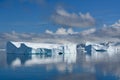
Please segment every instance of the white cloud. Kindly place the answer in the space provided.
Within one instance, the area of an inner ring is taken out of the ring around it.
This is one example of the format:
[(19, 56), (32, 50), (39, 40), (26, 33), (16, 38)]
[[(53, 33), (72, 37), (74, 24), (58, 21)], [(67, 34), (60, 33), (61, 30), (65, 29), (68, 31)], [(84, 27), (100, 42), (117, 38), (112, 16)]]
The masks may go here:
[(78, 14), (74, 13), (70, 13), (64, 10), (64, 9), (59, 8), (55, 11), (57, 12), (53, 15), (52, 16), (53, 21), (58, 24), (66, 26), (75, 27), (86, 27), (93, 26), (95, 24), (95, 20), (90, 14), (90, 13), (83, 14), (81, 13)]
[(77, 34), (79, 32), (74, 32), (72, 28), (64, 29), (66, 28), (60, 27), (62, 28), (58, 28), (55, 33), (53, 31), (47, 30), (46, 29), (45, 33), (50, 34), (55, 34), (62, 35), (73, 34)]
[(80, 33), (85, 36), (88, 35), (89, 35), (95, 32), (97, 30), (94, 28), (90, 28), (92, 29), (85, 30)]
[(53, 34), (53, 32), (49, 30), (46, 30), (45, 33), (49, 34)]
[(112, 25), (114, 27), (120, 27), (120, 20), (119, 20)]
[(59, 28), (56, 32), (56, 34), (68, 34), (65, 28)]
[(70, 34), (77, 34), (79, 32), (74, 32), (72, 28), (70, 28), (66, 31)]

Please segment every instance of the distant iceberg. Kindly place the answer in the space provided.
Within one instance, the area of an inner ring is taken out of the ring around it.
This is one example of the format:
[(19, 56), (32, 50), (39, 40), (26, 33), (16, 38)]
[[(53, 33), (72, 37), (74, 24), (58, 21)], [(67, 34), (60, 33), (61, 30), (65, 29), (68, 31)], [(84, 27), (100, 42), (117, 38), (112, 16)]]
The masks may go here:
[(97, 58), (102, 56), (100, 55), (104, 56), (102, 55), (106, 54), (109, 56), (112, 56), (116, 54), (120, 53), (120, 47), (119, 43), (115, 42), (107, 42), (101, 43), (89, 42), (85, 42), (87, 43), (79, 44), (78, 43), (77, 48), (81, 54), (81, 52), (85, 53), (85, 54), (95, 58), (96, 57)]

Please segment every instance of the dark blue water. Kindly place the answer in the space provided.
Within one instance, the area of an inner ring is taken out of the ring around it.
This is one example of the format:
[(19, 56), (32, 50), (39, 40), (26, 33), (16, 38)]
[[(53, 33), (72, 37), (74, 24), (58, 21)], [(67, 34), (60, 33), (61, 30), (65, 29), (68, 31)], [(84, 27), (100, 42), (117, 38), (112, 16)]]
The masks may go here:
[[(59, 61), (53, 62), (49, 60), (44, 59), (42, 60), (41, 59), (37, 61), (29, 57), (31, 56), (27, 55), (21, 55), (9, 54), (9, 55), (4, 52), (1, 52), (0, 55), (0, 80), (120, 80), (120, 64), (119, 60), (114, 61), (103, 61), (105, 60), (99, 61), (87, 61), (80, 56), (77, 56), (76, 62), (70, 63), (61, 60)], [(47, 60), (43, 62), (40, 62), (43, 61), (43, 60)]]

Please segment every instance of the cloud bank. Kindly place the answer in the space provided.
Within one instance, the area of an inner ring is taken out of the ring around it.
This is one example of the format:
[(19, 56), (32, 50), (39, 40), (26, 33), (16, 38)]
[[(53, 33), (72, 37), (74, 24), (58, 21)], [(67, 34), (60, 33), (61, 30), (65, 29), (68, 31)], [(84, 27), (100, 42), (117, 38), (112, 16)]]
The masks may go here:
[(90, 13), (82, 14), (81, 12), (78, 14), (74, 13), (70, 13), (65, 10), (61, 8), (58, 8), (55, 13), (55, 14), (52, 15), (52, 20), (57, 24), (63, 25), (64, 26), (77, 27), (89, 27), (95, 25), (95, 20), (91, 15)]

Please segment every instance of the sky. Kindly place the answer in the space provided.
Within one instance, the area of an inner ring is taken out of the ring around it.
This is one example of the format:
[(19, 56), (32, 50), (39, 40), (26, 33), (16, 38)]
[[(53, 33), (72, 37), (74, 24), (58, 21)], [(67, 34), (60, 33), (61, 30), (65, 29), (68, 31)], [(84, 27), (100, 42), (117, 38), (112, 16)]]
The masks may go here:
[(99, 29), (97, 28), (102, 28), (104, 24), (109, 25), (113, 24), (120, 19), (120, 9), (119, 11), (120, 4), (119, 6), (120, 0), (73, 0), (75, 1), (71, 0), (0, 0), (0, 33), (7, 32), (13, 32), (13, 31), (21, 33), (35, 33), (54, 32), (62, 28), (69, 29), (69, 28), (77, 32), (81, 32), (82, 31), (90, 28), (94, 28)]

